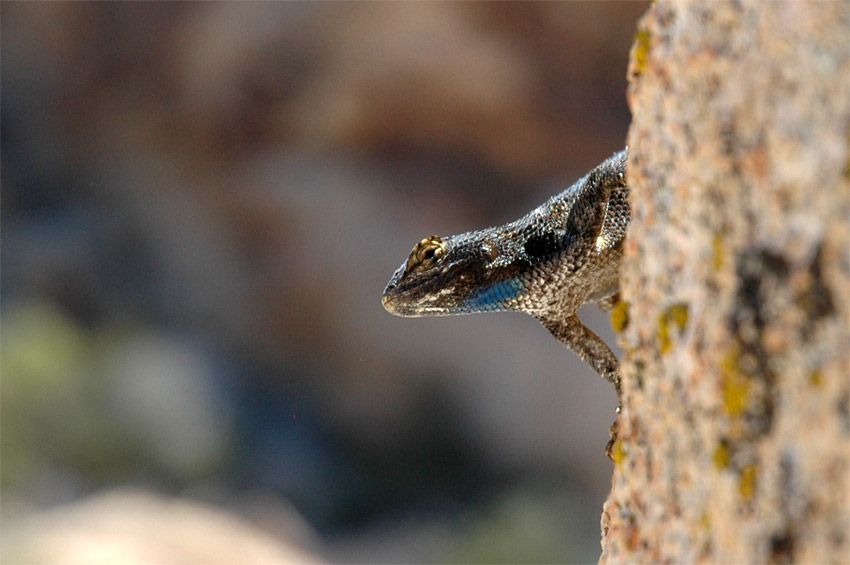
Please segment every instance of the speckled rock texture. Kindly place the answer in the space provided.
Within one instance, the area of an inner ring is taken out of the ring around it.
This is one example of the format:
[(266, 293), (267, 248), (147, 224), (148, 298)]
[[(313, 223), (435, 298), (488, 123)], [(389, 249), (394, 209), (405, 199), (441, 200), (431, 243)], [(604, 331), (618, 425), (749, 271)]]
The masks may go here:
[(630, 64), (629, 101), (634, 119), (629, 135), (629, 172), (633, 215), (623, 266), (623, 303), (615, 312), (624, 354), (622, 365), (624, 394), (612, 489), (602, 516), (603, 563), (761, 563), (770, 562), (835, 563), (850, 560), (848, 376), (850, 372), (849, 288), (850, 138), (850, 5), (846, 2), (680, 2), (659, 0), (640, 22)]

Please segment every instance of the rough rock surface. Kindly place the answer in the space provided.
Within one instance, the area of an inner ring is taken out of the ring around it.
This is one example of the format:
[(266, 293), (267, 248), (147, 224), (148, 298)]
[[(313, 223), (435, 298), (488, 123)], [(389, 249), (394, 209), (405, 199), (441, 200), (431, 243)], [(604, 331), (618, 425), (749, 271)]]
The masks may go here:
[(848, 256), (850, 85), (850, 5), (846, 2), (725, 2), (697, 3), (658, 1), (639, 25), (631, 60), (629, 100), (634, 118), (629, 135), (633, 222), (625, 251), (622, 294), (626, 305), (615, 311), (622, 327), (624, 397), (612, 490), (603, 512), (602, 562), (842, 562), (850, 555), (848, 500), (850, 425), (848, 414), (850, 260)]

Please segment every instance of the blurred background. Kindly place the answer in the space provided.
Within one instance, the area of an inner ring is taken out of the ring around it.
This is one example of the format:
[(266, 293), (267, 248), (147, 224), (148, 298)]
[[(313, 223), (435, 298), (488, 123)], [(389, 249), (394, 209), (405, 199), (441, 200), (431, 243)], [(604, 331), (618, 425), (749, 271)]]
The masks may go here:
[[(210, 557), (270, 555), (338, 562), (590, 562), (599, 557), (599, 519), (613, 464), (603, 454), (616, 404), (615, 392), (528, 316), (512, 313), (424, 319), (393, 318), (380, 306), (382, 287), (418, 240), (430, 234), (448, 235), (514, 220), (564, 188), (623, 145), (629, 120), (625, 97), (628, 50), (645, 3), (2, 3), (2, 296), (2, 490), (3, 560), (60, 560), (58, 554), (132, 556), (134, 538), (145, 537), (144, 555)], [(605, 315), (589, 307), (580, 314), (609, 343), (615, 343)], [(249, 541), (278, 554), (250, 553)]]

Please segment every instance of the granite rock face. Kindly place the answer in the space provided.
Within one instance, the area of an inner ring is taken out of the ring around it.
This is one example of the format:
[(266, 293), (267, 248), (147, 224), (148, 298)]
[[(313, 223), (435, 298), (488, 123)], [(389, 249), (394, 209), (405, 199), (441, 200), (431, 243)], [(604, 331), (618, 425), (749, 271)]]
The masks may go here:
[(850, 554), (848, 495), (850, 464), (850, 420), (848, 416), (850, 258), (848, 254), (850, 199), (848, 136), (850, 129), (850, 5), (846, 2), (694, 2), (658, 1), (640, 23), (630, 63), (629, 101), (634, 118), (629, 135), (629, 171), (633, 216), (622, 272), (624, 306), (619, 307), (624, 397), (612, 490), (602, 515), (602, 562), (841, 562)]

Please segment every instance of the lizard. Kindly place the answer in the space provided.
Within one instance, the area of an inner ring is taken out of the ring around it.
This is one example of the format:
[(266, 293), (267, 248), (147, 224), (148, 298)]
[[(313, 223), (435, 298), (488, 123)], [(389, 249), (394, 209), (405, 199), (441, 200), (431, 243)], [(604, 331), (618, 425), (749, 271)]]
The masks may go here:
[[(568, 188), (517, 220), (504, 225), (445, 237), (428, 236), (416, 244), (407, 259), (393, 274), (383, 292), (382, 305), (391, 314), (408, 317), (461, 314), (496, 311), (520, 311), (532, 315), (559, 341), (574, 352), (597, 373), (613, 385), (620, 401), (621, 385), (617, 358), (604, 341), (581, 322), (576, 313), (584, 303), (592, 303), (609, 311), (619, 299), (619, 270), (623, 245), (630, 219), (626, 174), (627, 148), (610, 157)], [(609, 457), (613, 439), (607, 447)]]

